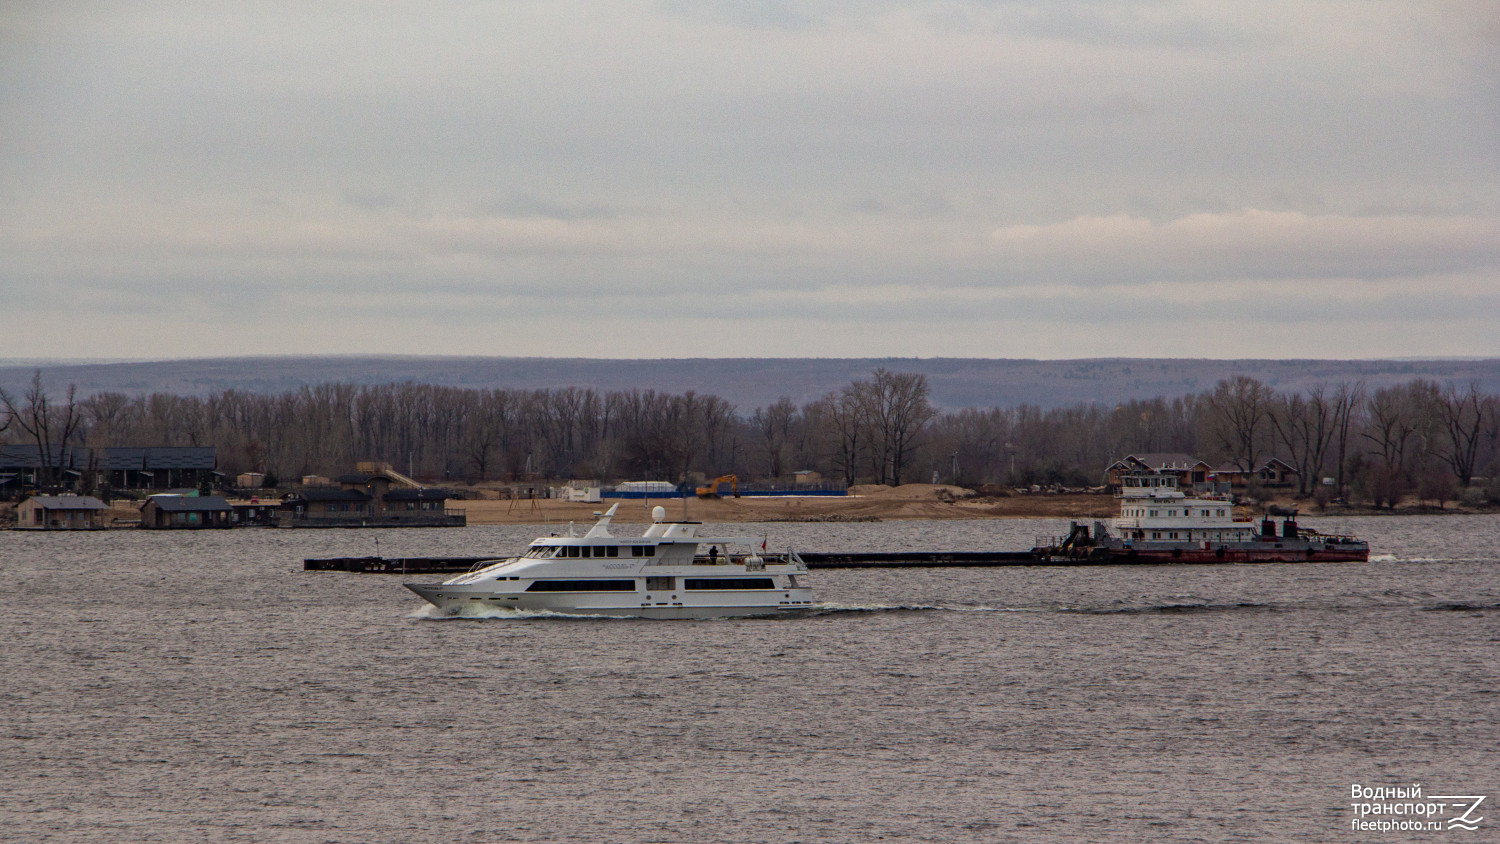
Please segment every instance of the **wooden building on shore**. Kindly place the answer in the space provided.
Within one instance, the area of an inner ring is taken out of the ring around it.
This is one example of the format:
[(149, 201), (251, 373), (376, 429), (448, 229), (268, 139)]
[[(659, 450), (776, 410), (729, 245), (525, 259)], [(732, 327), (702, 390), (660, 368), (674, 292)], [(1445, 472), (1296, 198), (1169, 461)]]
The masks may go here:
[(16, 506), (16, 527), (20, 529), (41, 530), (97, 530), (106, 528), (108, 508), (104, 502), (92, 496), (66, 495), (35, 495)]
[(393, 472), (375, 471), (347, 475), (338, 477), (339, 487), (308, 487), (284, 496), (275, 524), (281, 527), (456, 527), (466, 525), (466, 514), (461, 510), (447, 508), (446, 503), (454, 495), (446, 489), (421, 487), (406, 477)]
[(141, 508), (140, 528), (149, 529), (186, 529), (229, 528), (234, 526), (232, 506), (221, 496), (193, 496), (161, 494), (150, 496)]

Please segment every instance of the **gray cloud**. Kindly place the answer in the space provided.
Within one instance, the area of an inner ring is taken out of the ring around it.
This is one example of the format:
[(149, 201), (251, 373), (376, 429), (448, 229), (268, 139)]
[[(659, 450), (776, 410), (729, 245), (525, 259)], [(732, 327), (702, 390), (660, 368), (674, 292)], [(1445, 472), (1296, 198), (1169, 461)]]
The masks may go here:
[[(779, 354), (1117, 355), (1135, 348), (1121, 326), (1168, 310), (1194, 323), (1173, 335), (1183, 347), (1133, 349), (1142, 354), (1298, 355), (1500, 354), (1494, 293), (1500, 286), (1500, 90), (1493, 9), (1469, 3), (952, 2), (489, 4), (282, 7), (238, 4), (121, 4), (8, 11), (0, 27), (0, 327), (6, 355), (173, 356), (243, 351), (509, 353), (512, 341), (575, 355), (677, 354), (685, 331), (760, 333)], [(629, 328), (633, 347), (617, 352), (618, 329)]]

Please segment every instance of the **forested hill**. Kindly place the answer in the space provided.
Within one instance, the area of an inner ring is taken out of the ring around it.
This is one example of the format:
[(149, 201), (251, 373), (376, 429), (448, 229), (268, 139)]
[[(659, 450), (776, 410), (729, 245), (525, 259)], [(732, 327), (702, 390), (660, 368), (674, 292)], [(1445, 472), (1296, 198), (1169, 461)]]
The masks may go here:
[(690, 390), (722, 397), (745, 410), (765, 406), (786, 395), (799, 405), (838, 389), (880, 367), (899, 372), (921, 372), (928, 377), (934, 403), (944, 409), (1031, 404), (1046, 408), (1190, 394), (1211, 389), (1218, 380), (1243, 373), (1285, 393), (1318, 385), (1362, 381), (1371, 389), (1421, 378), (1457, 385), (1476, 384), (1486, 393), (1500, 392), (1500, 360), (1345, 361), (1323, 360), (1092, 359), (1059, 361), (943, 358), (755, 359), (750, 358), (617, 360), (553, 358), (310, 356), (225, 358), (113, 363), (32, 363), (11, 360), (0, 366), (0, 385), (16, 393), (24, 389), (38, 367), (52, 392), (76, 383), (81, 397), (110, 390), (133, 395), (160, 392), (202, 396), (230, 388), (261, 393), (279, 392), (309, 384), (344, 382), (364, 385), (403, 382), (475, 388), (543, 389), (575, 386), (607, 391), (637, 388), (677, 393)]

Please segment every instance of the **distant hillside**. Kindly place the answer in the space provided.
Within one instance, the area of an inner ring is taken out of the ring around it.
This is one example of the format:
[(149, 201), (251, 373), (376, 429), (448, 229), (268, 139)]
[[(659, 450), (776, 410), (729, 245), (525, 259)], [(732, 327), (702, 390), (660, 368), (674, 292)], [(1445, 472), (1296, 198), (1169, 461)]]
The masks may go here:
[(1308, 360), (1105, 359), (1051, 361), (976, 359), (730, 359), (608, 360), (597, 359), (346, 356), (340, 357), (229, 358), (110, 363), (91, 362), (26, 364), (10, 360), (0, 367), (0, 385), (14, 392), (24, 389), (38, 366), (54, 394), (71, 382), (85, 395), (98, 392), (206, 394), (230, 388), (265, 393), (328, 382), (367, 384), (414, 382), (462, 387), (539, 389), (573, 386), (609, 390), (637, 388), (673, 392), (694, 391), (722, 396), (745, 410), (765, 405), (784, 395), (801, 404), (837, 389), (879, 367), (928, 375), (935, 402), (945, 408), (1007, 406), (1028, 403), (1048, 408), (1086, 402), (1113, 404), (1125, 399), (1183, 395), (1208, 389), (1223, 378), (1245, 373), (1283, 391), (1305, 389), (1320, 383), (1362, 380), (1372, 388), (1422, 377), (1456, 385), (1476, 381), (1485, 392), (1500, 393), (1500, 360), (1348, 361)]

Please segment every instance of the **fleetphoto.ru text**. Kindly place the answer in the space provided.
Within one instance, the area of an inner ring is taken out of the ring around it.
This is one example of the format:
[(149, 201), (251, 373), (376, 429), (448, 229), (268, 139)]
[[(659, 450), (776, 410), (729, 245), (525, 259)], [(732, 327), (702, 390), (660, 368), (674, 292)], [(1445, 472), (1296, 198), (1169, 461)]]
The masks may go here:
[(1443, 832), (1451, 830), (1476, 831), (1484, 819), (1479, 810), (1486, 797), (1482, 795), (1424, 795), (1422, 784), (1415, 783), (1401, 786), (1368, 786), (1352, 784), (1350, 828), (1355, 831), (1390, 832)]

